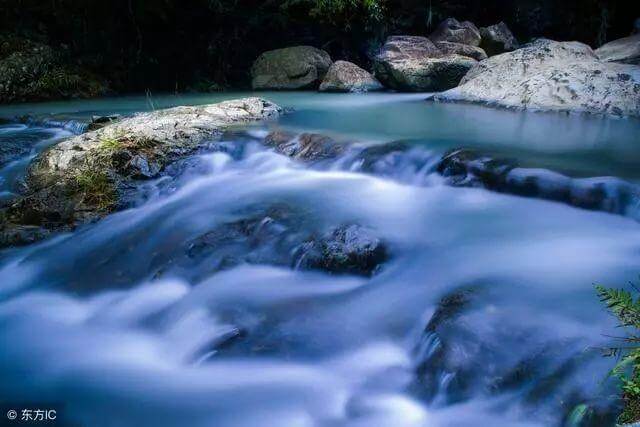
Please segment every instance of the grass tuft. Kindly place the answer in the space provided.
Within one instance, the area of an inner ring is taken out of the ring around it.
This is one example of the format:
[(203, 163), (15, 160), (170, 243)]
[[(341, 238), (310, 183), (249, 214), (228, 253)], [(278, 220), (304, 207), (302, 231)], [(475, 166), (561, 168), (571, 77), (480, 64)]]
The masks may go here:
[(74, 177), (75, 183), (75, 190), (84, 204), (95, 207), (99, 210), (104, 211), (112, 210), (116, 203), (116, 193), (113, 181), (106, 172), (89, 168), (83, 168), (76, 173)]
[(627, 332), (624, 337), (620, 337), (621, 344), (607, 349), (606, 355), (617, 357), (618, 361), (614, 367), (609, 374), (619, 379), (624, 403), (624, 409), (617, 421), (622, 424), (633, 423), (640, 421), (640, 347), (637, 343), (640, 343), (640, 297), (634, 298), (631, 292), (623, 289), (614, 289), (596, 285), (596, 290), (601, 301), (606, 305), (608, 310), (616, 317), (621, 328), (626, 328)]

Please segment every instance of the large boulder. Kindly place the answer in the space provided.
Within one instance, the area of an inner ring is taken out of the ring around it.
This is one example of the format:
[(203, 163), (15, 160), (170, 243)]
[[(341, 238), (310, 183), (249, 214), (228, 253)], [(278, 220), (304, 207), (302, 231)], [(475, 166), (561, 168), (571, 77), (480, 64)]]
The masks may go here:
[(486, 59), (488, 56), (486, 52), (482, 48), (466, 44), (451, 42), (441, 41), (443, 42), (436, 42), (435, 44), (438, 49), (444, 54), (456, 54), (469, 57), (479, 61)]
[(413, 36), (393, 36), (389, 37), (374, 61), (374, 70), (376, 77), (386, 86), (397, 91), (443, 91), (456, 86), (469, 69), (475, 65), (477, 61), (465, 56), (453, 54), (443, 54), (433, 42), (425, 37)]
[(576, 42), (558, 42), (544, 39), (540, 39), (518, 50), (493, 57), (478, 63), (465, 75), (458, 87), (432, 97), (437, 100), (475, 102), (511, 108), (573, 112), (600, 113), (618, 115), (640, 116), (640, 66), (621, 64), (600, 61), (589, 46)]
[(51, 229), (68, 228), (83, 222), (97, 219), (122, 206), (123, 191), (132, 180), (154, 178), (167, 164), (193, 152), (205, 142), (220, 137), (224, 129), (231, 125), (276, 117), (280, 110), (276, 105), (258, 98), (247, 98), (208, 105), (180, 107), (140, 114), (108, 125), (100, 129), (77, 136), (62, 142), (41, 154), (29, 168), (22, 197), (5, 211), (4, 231), (8, 232), (16, 225), (36, 225)]
[(251, 68), (252, 84), (253, 89), (260, 90), (271, 89), (276, 90), (309, 89), (317, 88), (327, 72), (332, 62), (328, 53), (323, 50), (308, 46), (294, 46), (265, 52), (259, 56)]
[(640, 65), (640, 33), (624, 38), (615, 40), (606, 44), (595, 50), (596, 55), (603, 61)]
[(447, 41), (475, 46), (479, 46), (481, 41), (481, 37), (479, 29), (472, 23), (468, 21), (460, 22), (454, 18), (448, 18), (443, 21), (429, 37), (432, 41), (436, 42)]
[(500, 23), (486, 27), (480, 28), (481, 41), (480, 46), (490, 57), (501, 53), (512, 51), (519, 48), (519, 43), (508, 27), (504, 22), (500, 22)]
[(8, 36), (0, 37), (0, 103), (31, 101), (66, 98), (81, 98), (92, 97), (105, 94), (107, 90), (106, 84), (102, 81), (86, 71), (69, 64), (62, 55), (49, 46), (24, 39)]
[(320, 91), (335, 92), (362, 92), (382, 90), (383, 86), (375, 77), (365, 70), (350, 62), (344, 61), (336, 61), (330, 67), (326, 75), (319, 88)]

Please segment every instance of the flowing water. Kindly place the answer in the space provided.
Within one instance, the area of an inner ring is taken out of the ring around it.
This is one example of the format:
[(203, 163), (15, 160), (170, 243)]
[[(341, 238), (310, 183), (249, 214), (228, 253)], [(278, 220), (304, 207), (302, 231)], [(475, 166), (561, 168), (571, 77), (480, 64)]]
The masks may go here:
[[(625, 217), (577, 209), (557, 203), (443, 185), (431, 161), (451, 147), (470, 147), (515, 158), (527, 165), (550, 168), (574, 176), (615, 175), (634, 182), (638, 177), (640, 121), (504, 111), (473, 106), (424, 103), (422, 95), (326, 95), (310, 93), (260, 94), (293, 110), (274, 123), (252, 127), (248, 134), (225, 136), (225, 150), (205, 150), (170, 167), (162, 178), (141, 184), (132, 207), (93, 224), (34, 245), (0, 251), (0, 401), (58, 402), (76, 426), (402, 426), (610, 425), (617, 407), (616, 390), (605, 377), (614, 360), (603, 358), (600, 350), (617, 331), (595, 296), (593, 283), (622, 286), (640, 273), (640, 223)], [(194, 238), (248, 217), (262, 216), (274, 206), (286, 207), (293, 217), (280, 232), (320, 233), (337, 225), (355, 223), (366, 226), (388, 245), (390, 257), (373, 277), (328, 274), (269, 262), (283, 248), (267, 240), (250, 249), (261, 253), (253, 261), (217, 269), (215, 256), (185, 257)], [(70, 135), (73, 129), (43, 126), (42, 118), (83, 120), (94, 114), (133, 112), (176, 105), (207, 103), (244, 94), (120, 98), (2, 107), (0, 118), (30, 114), (40, 120), (30, 125), (0, 125), (0, 146), (16, 147), (0, 169), (0, 190), (6, 198), (14, 192), (29, 160), (41, 150)], [(416, 145), (407, 157), (391, 162), (384, 175), (364, 174), (348, 157), (310, 167), (268, 150), (256, 142), (270, 127), (322, 132), (339, 139), (377, 143), (404, 139)], [(466, 304), (439, 304), (442, 299)]]

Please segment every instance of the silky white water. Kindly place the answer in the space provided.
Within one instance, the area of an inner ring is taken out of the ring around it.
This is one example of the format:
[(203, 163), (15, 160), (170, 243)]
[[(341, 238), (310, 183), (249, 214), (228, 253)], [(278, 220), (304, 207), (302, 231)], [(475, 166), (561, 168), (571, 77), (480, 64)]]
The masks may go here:
[[(429, 166), (414, 171), (407, 162), (383, 177), (360, 173), (343, 158), (315, 168), (292, 160), (252, 142), (228, 136), (224, 143), (241, 148), (234, 153), (204, 152), (178, 163), (165, 177), (142, 184), (133, 206), (93, 224), (34, 245), (0, 251), (0, 401), (59, 402), (72, 422), (93, 426), (449, 426), (598, 425), (616, 410), (615, 389), (605, 376), (614, 363), (599, 352), (617, 331), (595, 295), (593, 283), (622, 286), (640, 273), (640, 224), (629, 218), (574, 208), (557, 203), (493, 193), (482, 189), (447, 187)], [(454, 146), (474, 146), (586, 176), (620, 170), (619, 176), (634, 180), (630, 157), (640, 154), (632, 142), (640, 129), (639, 122), (489, 110), (478, 107), (426, 104), (418, 96), (324, 96), (308, 94), (267, 94), (281, 105), (297, 108), (269, 127), (322, 131), (343, 139), (379, 142), (401, 139), (418, 140), (419, 153), (429, 159)], [(257, 214), (276, 204), (295, 211), (299, 229), (318, 232), (339, 224), (356, 223), (369, 227), (389, 245), (390, 258), (373, 277), (328, 274), (266, 263), (244, 263), (218, 272), (208, 258), (183, 261), (189, 241), (217, 227)], [(85, 117), (93, 112), (129, 112), (141, 108), (128, 98), (99, 104), (89, 101), (14, 107), (16, 114), (27, 110)], [(0, 169), (4, 189), (11, 192), (28, 156), (68, 135), (61, 130), (37, 130), (42, 133), (29, 151)], [(471, 302), (440, 328), (437, 337), (426, 329), (441, 299), (471, 289)], [(35, 128), (0, 126), (0, 144), (19, 139)], [(572, 409), (583, 403), (592, 409), (592, 420), (571, 418)], [(442, 345), (449, 349), (448, 357), (437, 356)]]

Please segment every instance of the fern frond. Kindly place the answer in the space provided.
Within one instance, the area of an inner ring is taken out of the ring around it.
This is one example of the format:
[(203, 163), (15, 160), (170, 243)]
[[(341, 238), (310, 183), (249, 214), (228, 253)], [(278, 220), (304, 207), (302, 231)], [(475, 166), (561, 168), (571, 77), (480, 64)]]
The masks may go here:
[(635, 300), (629, 291), (622, 289), (607, 288), (599, 285), (596, 285), (596, 290), (600, 299), (617, 318), (622, 326), (629, 326), (640, 327), (640, 298)]

